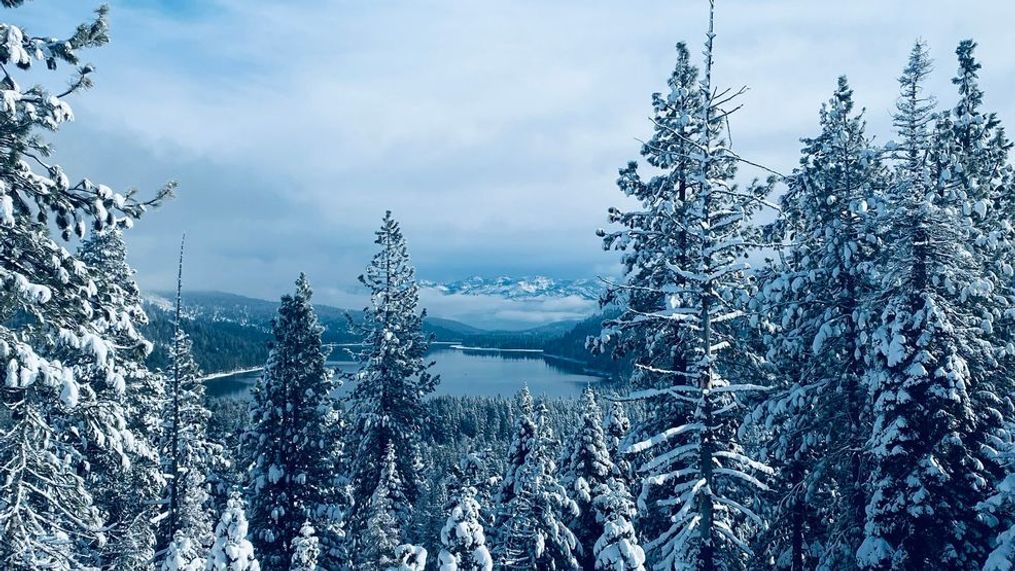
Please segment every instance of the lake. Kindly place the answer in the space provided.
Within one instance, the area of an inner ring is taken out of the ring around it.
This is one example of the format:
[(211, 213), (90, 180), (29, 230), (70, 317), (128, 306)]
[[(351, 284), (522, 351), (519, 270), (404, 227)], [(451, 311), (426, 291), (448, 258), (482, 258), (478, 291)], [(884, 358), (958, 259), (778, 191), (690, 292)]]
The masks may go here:
[[(436, 363), (430, 371), (442, 377), (434, 395), (457, 395), (512, 396), (526, 383), (534, 395), (553, 397), (570, 397), (579, 395), (585, 386), (603, 381), (603, 377), (588, 373), (579, 365), (556, 359), (537, 352), (519, 352), (492, 350), (476, 350), (439, 346), (430, 351), (429, 358)], [(206, 380), (207, 394), (211, 397), (249, 398), (250, 391), (261, 373), (254, 371)], [(330, 368), (347, 372), (356, 370), (356, 363), (349, 361), (333, 361), (328, 364)], [(343, 394), (351, 391), (351, 383), (346, 383), (337, 392)], [(333, 355), (341, 354), (341, 350), (336, 350)]]

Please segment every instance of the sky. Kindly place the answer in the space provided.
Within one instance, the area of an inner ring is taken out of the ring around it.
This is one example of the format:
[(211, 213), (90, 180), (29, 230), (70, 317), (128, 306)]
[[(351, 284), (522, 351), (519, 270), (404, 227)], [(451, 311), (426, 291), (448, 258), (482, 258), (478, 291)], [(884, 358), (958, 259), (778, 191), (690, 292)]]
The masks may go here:
[[(187, 232), (186, 287), (198, 290), (218, 290), (271, 299), (289, 290), (300, 270), (308, 273), (319, 301), (342, 306), (362, 305), (355, 279), (374, 252), (373, 233), (387, 208), (400, 220), (421, 279), (452, 280), (474, 275), (546, 275), (565, 279), (615, 274), (618, 254), (603, 251), (594, 230), (605, 225), (608, 207), (627, 204), (614, 184), (619, 166), (638, 158), (639, 140), (650, 137), (650, 94), (663, 89), (675, 60), (674, 43), (686, 40), (697, 57), (707, 22), (706, 0), (442, 1), (112, 0), (110, 45), (80, 54), (96, 66), (94, 89), (70, 99), (78, 119), (50, 139), (71, 178), (87, 177), (120, 190), (136, 186), (144, 196), (170, 179), (179, 182), (178, 198), (141, 220), (128, 235), (131, 260), (143, 289), (166, 289), (173, 283), (179, 236)], [(830, 96), (838, 75), (848, 75), (875, 135), (887, 141), (899, 75), (914, 39), (925, 39), (937, 64), (929, 86), (944, 106), (953, 102), (954, 47), (967, 36), (977, 40), (986, 105), (1008, 122), (1015, 120), (1015, 61), (1010, 32), (1015, 3), (1004, 1), (953, 2), (921, 0), (827, 2), (776, 0), (718, 0), (715, 84), (750, 88), (731, 124), (735, 150), (782, 173), (791, 171), (798, 158), (799, 138), (815, 133), (819, 105)], [(89, 16), (90, 3), (79, 0), (37, 0), (3, 15), (34, 35), (64, 35)], [(496, 300), (437, 300), (431, 292), (424, 300), (442, 317), (517, 311)]]

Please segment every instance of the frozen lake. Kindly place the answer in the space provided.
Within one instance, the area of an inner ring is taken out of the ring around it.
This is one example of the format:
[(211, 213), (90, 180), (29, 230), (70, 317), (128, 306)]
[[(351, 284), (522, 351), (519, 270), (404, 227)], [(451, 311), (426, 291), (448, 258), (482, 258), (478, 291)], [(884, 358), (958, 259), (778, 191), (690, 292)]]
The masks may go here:
[[(440, 375), (441, 380), (434, 394), (439, 395), (459, 395), (512, 396), (526, 383), (533, 394), (551, 397), (567, 397), (579, 395), (586, 385), (601, 382), (602, 378), (585, 372), (580, 366), (546, 357), (539, 353), (486, 350), (480, 351), (439, 346), (430, 351), (429, 358), (437, 363), (430, 371)], [(227, 397), (246, 398), (261, 372), (245, 372), (206, 381), (207, 394), (212, 397)], [(331, 361), (329, 367), (344, 371), (354, 371), (357, 365), (350, 361)], [(339, 394), (349, 391), (351, 387), (347, 384), (339, 389)], [(342, 349), (337, 349), (332, 353), (336, 357), (342, 355)]]

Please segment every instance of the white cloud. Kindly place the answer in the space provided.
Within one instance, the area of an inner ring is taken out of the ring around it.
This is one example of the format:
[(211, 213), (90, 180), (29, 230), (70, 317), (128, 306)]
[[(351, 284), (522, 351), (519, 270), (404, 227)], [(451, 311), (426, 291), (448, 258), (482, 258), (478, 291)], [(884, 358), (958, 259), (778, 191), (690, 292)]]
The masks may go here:
[[(606, 208), (623, 201), (615, 188), (616, 168), (637, 157), (638, 139), (649, 136), (649, 94), (663, 88), (673, 61), (673, 43), (686, 39), (696, 54), (704, 31), (706, 2), (638, 1), (491, 2), (453, 1), (392, 2), (228, 0), (189, 3), (113, 2), (113, 44), (85, 56), (98, 64), (97, 88), (75, 104), (82, 124), (55, 142), (60, 155), (96, 179), (147, 185), (172, 176), (184, 183), (179, 201), (140, 225), (133, 235), (144, 255), (136, 259), (143, 283), (167, 287), (174, 243), (182, 227), (192, 229), (192, 285), (261, 295), (280, 293), (302, 269), (321, 287), (347, 288), (370, 256), (370, 233), (387, 207), (402, 220), (421, 275), (441, 279), (481, 273), (542, 273), (581, 277), (615, 265), (616, 255), (601, 252), (593, 231), (604, 223)], [(743, 154), (786, 172), (795, 165), (799, 138), (814, 130), (819, 105), (831, 92), (837, 74), (849, 73), (859, 104), (867, 106), (872, 129), (886, 139), (897, 77), (915, 37), (927, 39), (939, 64), (932, 88), (948, 104), (954, 45), (969, 35), (979, 40), (987, 104), (1007, 120), (1015, 119), (1015, 102), (1005, 95), (1012, 89), (1015, 54), (1009, 47), (1015, 4), (1001, 1), (965, 3), (960, 10), (944, 0), (835, 2), (720, 0), (717, 24), (717, 84), (752, 86), (734, 123), (734, 143)], [(39, 1), (8, 15), (16, 21), (21, 13), (38, 33), (58, 33), (88, 14), (80, 0)], [(122, 144), (123, 154), (94, 152), (96, 133)]]
[(519, 300), (511, 300), (491, 295), (466, 295), (458, 294), (448, 295), (431, 288), (422, 288), (421, 293), (421, 300), (432, 316), (453, 319), (481, 328), (515, 330), (526, 329), (558, 321), (578, 320), (593, 314), (597, 307), (596, 302), (575, 296)]

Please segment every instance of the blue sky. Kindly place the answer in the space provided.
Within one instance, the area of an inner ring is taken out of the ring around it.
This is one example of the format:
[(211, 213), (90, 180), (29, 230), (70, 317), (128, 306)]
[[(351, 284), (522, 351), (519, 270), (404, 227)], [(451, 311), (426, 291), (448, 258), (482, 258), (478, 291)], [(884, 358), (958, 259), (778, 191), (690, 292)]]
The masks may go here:
[[(638, 155), (638, 139), (649, 136), (650, 93), (663, 89), (674, 59), (673, 44), (684, 39), (698, 52), (706, 17), (706, 1), (406, 1), (354, 2), (234, 0), (112, 2), (112, 44), (82, 55), (97, 66), (94, 90), (72, 100), (78, 120), (54, 138), (58, 157), (71, 173), (121, 188), (135, 186), (149, 191), (170, 178), (180, 182), (179, 198), (139, 223), (128, 237), (142, 286), (156, 290), (171, 284), (178, 234), (188, 232), (187, 286), (272, 298), (289, 289), (298, 271), (307, 271), (321, 300), (340, 305), (359, 305), (354, 280), (372, 253), (372, 232), (388, 207), (402, 221), (421, 277), (440, 280), (495, 274), (589, 277), (613, 272), (617, 255), (602, 252), (594, 229), (604, 224), (607, 207), (624, 203), (614, 184), (617, 168)], [(1015, 56), (1008, 27), (1015, 19), (1015, 3), (1007, 2), (719, 0), (716, 83), (751, 87), (733, 124), (734, 146), (744, 155), (787, 173), (796, 163), (800, 137), (814, 132), (819, 104), (829, 96), (839, 74), (849, 74), (859, 103), (867, 107), (871, 129), (885, 140), (899, 72), (915, 37), (926, 39), (938, 66), (930, 88), (949, 106), (955, 45), (966, 36), (978, 40), (987, 105), (1008, 121), (1015, 119)], [(4, 16), (35, 34), (62, 35), (90, 12), (82, 0), (37, 0)]]

